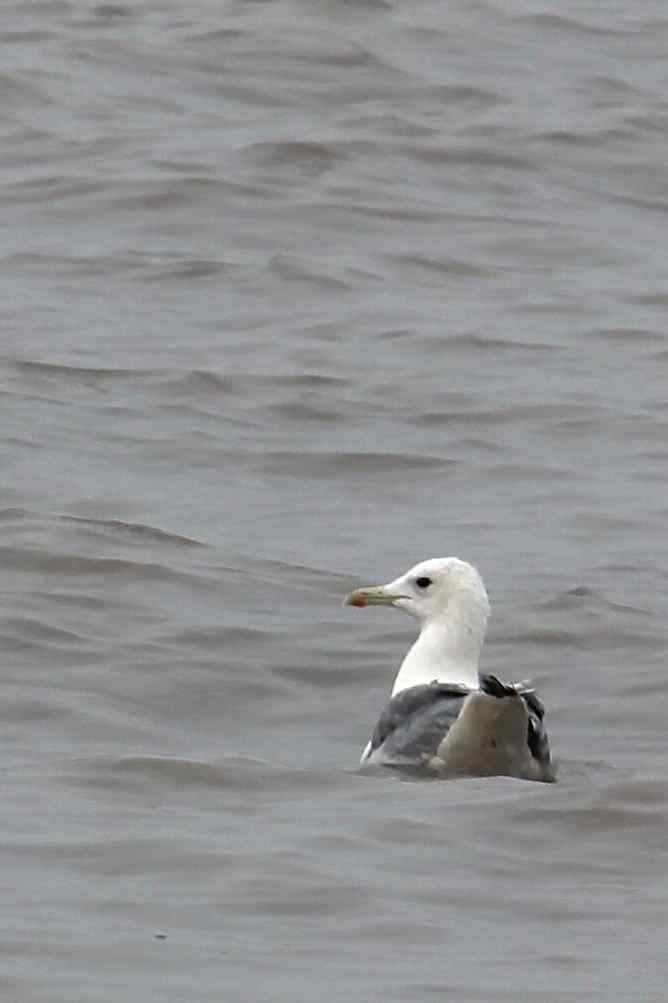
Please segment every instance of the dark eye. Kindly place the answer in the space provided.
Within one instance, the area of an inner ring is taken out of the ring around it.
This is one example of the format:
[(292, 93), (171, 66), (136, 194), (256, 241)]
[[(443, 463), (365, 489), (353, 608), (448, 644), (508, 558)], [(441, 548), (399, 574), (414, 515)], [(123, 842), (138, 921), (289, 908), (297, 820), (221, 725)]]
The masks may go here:
[(433, 581), (428, 577), (424, 576), (416, 579), (416, 585), (421, 589), (425, 589), (431, 585)]

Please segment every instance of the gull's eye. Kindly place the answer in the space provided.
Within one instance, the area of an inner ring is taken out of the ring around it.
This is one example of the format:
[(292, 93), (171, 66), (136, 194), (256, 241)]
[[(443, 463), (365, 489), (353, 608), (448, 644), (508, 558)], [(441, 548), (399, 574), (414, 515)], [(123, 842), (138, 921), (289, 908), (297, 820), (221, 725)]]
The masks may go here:
[(425, 589), (429, 587), (432, 583), (431, 578), (423, 576), (416, 579), (416, 585), (421, 589)]

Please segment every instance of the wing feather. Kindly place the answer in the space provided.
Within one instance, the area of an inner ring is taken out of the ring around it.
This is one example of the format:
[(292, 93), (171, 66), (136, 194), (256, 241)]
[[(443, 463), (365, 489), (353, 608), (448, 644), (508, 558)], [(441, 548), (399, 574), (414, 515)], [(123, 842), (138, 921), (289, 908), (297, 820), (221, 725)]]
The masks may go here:
[[(460, 714), (468, 695), (477, 692), (466, 687), (435, 682), (411, 687), (401, 691), (388, 702), (382, 712), (362, 757), (362, 762), (391, 766), (424, 767), (438, 756), (438, 751)], [(526, 710), (527, 726), (527, 750), (538, 771), (547, 777), (551, 775), (549, 742), (544, 724), (544, 708), (534, 691), (525, 684), (506, 684), (491, 674), (480, 674), (480, 691), (495, 698), (520, 697)]]

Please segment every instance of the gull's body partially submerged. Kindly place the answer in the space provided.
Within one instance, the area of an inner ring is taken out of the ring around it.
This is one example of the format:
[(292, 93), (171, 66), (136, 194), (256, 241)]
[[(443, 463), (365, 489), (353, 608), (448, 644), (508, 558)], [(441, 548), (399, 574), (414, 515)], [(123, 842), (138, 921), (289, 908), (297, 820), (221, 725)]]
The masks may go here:
[(346, 597), (345, 604), (361, 607), (369, 605), (391, 605), (407, 611), (420, 621), (420, 634), (405, 657), (396, 676), (390, 698), (362, 755), (362, 763), (422, 769), (443, 776), (477, 776), (504, 775), (543, 781), (554, 780), (542, 705), (532, 690), (523, 684), (503, 684), (494, 676), (479, 673), (479, 662), (489, 611), (489, 601), (482, 580), (474, 567), (454, 557), (424, 561), (386, 586), (357, 589)]

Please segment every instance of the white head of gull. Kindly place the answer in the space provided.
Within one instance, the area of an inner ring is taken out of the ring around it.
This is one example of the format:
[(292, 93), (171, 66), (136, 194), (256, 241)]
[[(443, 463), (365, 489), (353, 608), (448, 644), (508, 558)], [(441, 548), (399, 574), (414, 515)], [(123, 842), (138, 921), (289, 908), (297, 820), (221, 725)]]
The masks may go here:
[(479, 684), (479, 663), (489, 612), (489, 603), (486, 590), (479, 573), (472, 565), (454, 557), (429, 559), (416, 565), (403, 575), (383, 586), (359, 588), (346, 597), (345, 604), (360, 607), (371, 605), (389, 605), (404, 610), (416, 618), (421, 626), (419, 636), (404, 658), (394, 682), (392, 696), (407, 688), (436, 681), (477, 689)]
[(505, 775), (547, 781), (554, 779), (542, 703), (526, 684), (504, 684), (494, 675), (479, 673), (479, 663), (489, 612), (489, 601), (481, 577), (472, 565), (453, 557), (425, 560), (386, 585), (356, 589), (346, 597), (345, 604), (360, 607), (383, 604), (405, 610), (418, 620), (421, 632), (407, 653), (394, 680), (391, 696), (382, 713), (361, 758), (364, 764), (427, 769), (440, 775)]

